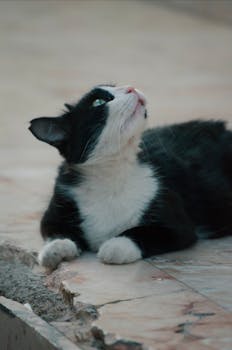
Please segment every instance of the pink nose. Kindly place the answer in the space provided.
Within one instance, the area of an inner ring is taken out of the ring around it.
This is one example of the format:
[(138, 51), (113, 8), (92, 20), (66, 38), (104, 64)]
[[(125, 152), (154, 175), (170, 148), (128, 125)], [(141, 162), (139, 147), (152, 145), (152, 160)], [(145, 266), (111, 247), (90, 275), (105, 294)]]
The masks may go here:
[(126, 93), (136, 93), (136, 91), (134, 87), (127, 87), (126, 89)]

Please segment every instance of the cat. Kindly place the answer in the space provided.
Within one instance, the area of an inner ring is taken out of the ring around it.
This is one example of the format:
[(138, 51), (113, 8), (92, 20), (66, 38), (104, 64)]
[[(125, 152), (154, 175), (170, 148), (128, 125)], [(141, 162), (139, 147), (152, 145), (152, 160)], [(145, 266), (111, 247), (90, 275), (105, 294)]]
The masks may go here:
[(46, 242), (39, 255), (39, 262), (47, 268), (55, 269), (61, 261), (74, 259), (86, 250), (95, 251), (101, 262), (111, 264), (126, 264), (154, 255), (184, 249), (196, 243), (199, 238), (214, 238), (232, 234), (232, 132), (226, 129), (225, 121), (204, 121), (196, 120), (179, 124), (146, 130), (147, 120), (146, 99), (142, 92), (130, 86), (118, 87), (111, 85), (99, 85), (90, 90), (74, 105), (65, 104), (67, 110), (58, 117), (40, 117), (32, 120), (29, 129), (36, 138), (57, 148), (64, 160), (59, 169), (51, 201), (41, 221), (41, 233)]

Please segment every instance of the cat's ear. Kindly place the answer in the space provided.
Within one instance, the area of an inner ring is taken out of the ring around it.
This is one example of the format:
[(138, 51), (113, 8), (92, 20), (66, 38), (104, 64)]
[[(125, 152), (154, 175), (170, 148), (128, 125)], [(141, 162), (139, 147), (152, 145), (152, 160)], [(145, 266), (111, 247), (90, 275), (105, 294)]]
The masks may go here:
[(42, 141), (52, 145), (56, 147), (59, 147), (68, 137), (69, 132), (68, 121), (63, 117), (58, 117), (54, 118), (50, 117), (40, 117), (42, 118), (38, 118), (31, 120), (29, 129), (36, 138)]
[(71, 112), (74, 108), (75, 107), (70, 104), (66, 103), (64, 103), (64, 105), (69, 112)]

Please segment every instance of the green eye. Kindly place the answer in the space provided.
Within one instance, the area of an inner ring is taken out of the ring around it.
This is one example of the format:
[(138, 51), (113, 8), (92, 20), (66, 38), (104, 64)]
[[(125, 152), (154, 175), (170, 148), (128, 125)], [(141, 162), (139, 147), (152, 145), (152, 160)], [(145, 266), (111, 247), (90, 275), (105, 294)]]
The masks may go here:
[(93, 107), (97, 107), (102, 105), (106, 103), (106, 101), (102, 99), (96, 99), (92, 104)]

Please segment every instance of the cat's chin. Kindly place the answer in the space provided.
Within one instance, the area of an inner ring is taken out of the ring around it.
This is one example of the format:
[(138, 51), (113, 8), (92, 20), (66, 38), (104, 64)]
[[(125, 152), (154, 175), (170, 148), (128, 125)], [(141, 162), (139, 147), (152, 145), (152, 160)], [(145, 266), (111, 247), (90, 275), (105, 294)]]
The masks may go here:
[(144, 130), (146, 126), (147, 122), (146, 117), (146, 113), (145, 109), (141, 106), (137, 107), (134, 112), (126, 119), (121, 128), (121, 135), (127, 139), (131, 139), (132, 137), (140, 135)]

